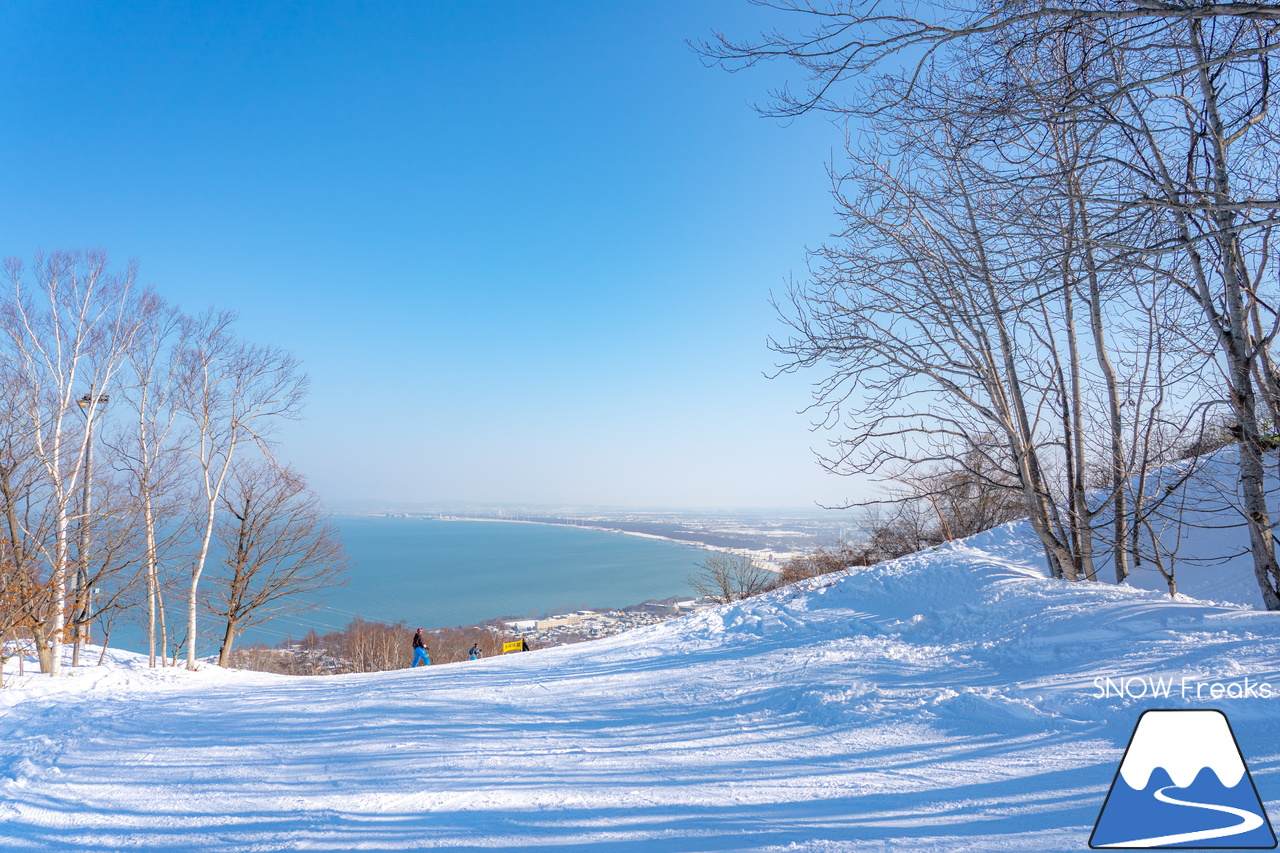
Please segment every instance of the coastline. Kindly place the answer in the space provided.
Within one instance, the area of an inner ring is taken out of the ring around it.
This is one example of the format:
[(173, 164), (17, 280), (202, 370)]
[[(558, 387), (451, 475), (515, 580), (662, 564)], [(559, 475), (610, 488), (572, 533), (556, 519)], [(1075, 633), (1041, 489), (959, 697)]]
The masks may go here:
[(655, 540), (665, 541), (706, 550), (730, 550), (726, 548), (694, 540), (680, 539), (662, 535), (611, 527), (570, 523), (569, 521), (512, 519), (504, 518), (458, 516), (438, 516), (429, 518), (436, 521), (465, 521), (540, 525), (571, 528), (613, 533)]
[(739, 551), (751, 554), (769, 571), (781, 573), (783, 564), (801, 553), (792, 551), (781, 551), (777, 549), (744, 547), (734, 548), (691, 538), (685, 539), (641, 531), (605, 526), (608, 523), (594, 524), (573, 523), (567, 520), (559, 521), (552, 519), (520, 519), (462, 516), (433, 516), (429, 520), (444, 521), (468, 521), (540, 525), (606, 532), (674, 543), (702, 550), (725, 552)]
[[(401, 618), (420, 626), (445, 627), (474, 624), (498, 617), (526, 618), (531, 614), (559, 613), (581, 608), (622, 608), (655, 599), (687, 594), (687, 580), (707, 555), (684, 537), (662, 537), (662, 531), (642, 531), (642, 536), (605, 525), (584, 527), (609, 533), (628, 532), (628, 537), (581, 535), (564, 529), (584, 525), (548, 523), (558, 519), (510, 515), (506, 518), (460, 507), (453, 512), (339, 514), (335, 519), (344, 533), (344, 542), (357, 565), (350, 590), (325, 602), (334, 612), (328, 622), (347, 621), (356, 611), (366, 619), (393, 622)], [(510, 522), (501, 527), (466, 524), (433, 524), (434, 520)]]
[(468, 506), (445, 506), (441, 507), (393, 509), (371, 508), (335, 513), (340, 516), (452, 521), (476, 521), (516, 523), (598, 530), (714, 551), (746, 552), (766, 561), (786, 561), (839, 541), (844, 534), (844, 523), (835, 525), (829, 520), (780, 511), (775, 515), (764, 510), (634, 510), (618, 507), (564, 507), (548, 508)]

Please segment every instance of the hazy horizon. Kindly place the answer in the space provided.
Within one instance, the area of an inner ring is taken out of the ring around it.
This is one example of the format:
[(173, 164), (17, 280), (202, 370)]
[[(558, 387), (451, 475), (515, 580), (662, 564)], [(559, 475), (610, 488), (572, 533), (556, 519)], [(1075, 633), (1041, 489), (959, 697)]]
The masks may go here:
[(837, 521), (840, 514), (856, 512), (857, 506), (852, 508), (778, 504), (768, 505), (677, 505), (596, 504), (565, 502), (536, 503), (507, 501), (402, 501), (373, 498), (353, 499), (326, 499), (326, 506), (335, 513), (377, 511), (412, 512), (433, 512), (464, 509), (496, 511), (534, 511), (557, 512), (586, 511), (643, 513), (658, 514), (693, 513), (703, 514), (716, 513), (754, 514), (773, 511), (810, 515), (816, 518), (830, 517)]

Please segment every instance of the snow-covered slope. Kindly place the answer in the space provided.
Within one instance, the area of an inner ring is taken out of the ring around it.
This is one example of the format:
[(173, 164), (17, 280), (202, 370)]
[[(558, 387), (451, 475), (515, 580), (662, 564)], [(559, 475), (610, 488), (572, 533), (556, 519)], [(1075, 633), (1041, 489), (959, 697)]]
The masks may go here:
[[(1204, 600), (1235, 603), (1260, 609), (1264, 604), (1253, 572), (1248, 537), (1240, 507), (1238, 459), (1235, 446), (1228, 446), (1210, 455), (1188, 459), (1151, 472), (1145, 484), (1148, 498), (1159, 502), (1150, 517), (1151, 527), (1161, 540), (1166, 566), (1173, 568), (1179, 593)], [(1129, 585), (1167, 593), (1167, 583), (1148, 557), (1134, 566)], [(1273, 452), (1265, 473), (1273, 507), (1280, 496), (1280, 458)], [(1099, 541), (1096, 565), (1098, 578), (1113, 582), (1115, 573), (1108, 547)], [(1150, 534), (1144, 534), (1144, 550), (1151, 551)], [(1110, 522), (1099, 518), (1100, 528)]]
[[(148, 672), (132, 657), (115, 654), (112, 667), (85, 667), (57, 684), (38, 677), (0, 695), (0, 848), (7, 850), (580, 850), (586, 844), (608, 851), (1083, 850), (1139, 713), (1148, 708), (1218, 708), (1227, 713), (1263, 801), (1280, 816), (1280, 620), (1273, 614), (1102, 584), (1070, 584), (1049, 580), (1024, 526), (1015, 523), (951, 547), (801, 585), (608, 640), (483, 661), (378, 674), (308, 679), (209, 670)], [(1150, 684), (1165, 684), (1171, 695), (1152, 698)], [(1257, 695), (1260, 683), (1273, 686), (1272, 699)]]

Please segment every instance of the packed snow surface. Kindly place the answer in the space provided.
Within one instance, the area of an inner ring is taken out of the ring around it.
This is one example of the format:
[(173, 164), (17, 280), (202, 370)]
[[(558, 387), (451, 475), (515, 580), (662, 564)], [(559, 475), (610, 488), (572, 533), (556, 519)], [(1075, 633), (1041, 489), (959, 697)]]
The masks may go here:
[[(0, 848), (7, 850), (566, 850), (651, 851), (1084, 850), (1137, 718), (1145, 708), (1216, 708), (1225, 712), (1270, 815), (1280, 815), (1280, 618), (1239, 603), (1171, 599), (1165, 593), (1108, 584), (1066, 583), (1045, 577), (1041, 552), (1024, 525), (1016, 522), (961, 543), (867, 569), (849, 571), (606, 640), (460, 664), (342, 677), (296, 678), (220, 670), (148, 670), (143, 660), (120, 652), (57, 681), (30, 675), (0, 693)], [(1250, 571), (1238, 561), (1213, 571)]]

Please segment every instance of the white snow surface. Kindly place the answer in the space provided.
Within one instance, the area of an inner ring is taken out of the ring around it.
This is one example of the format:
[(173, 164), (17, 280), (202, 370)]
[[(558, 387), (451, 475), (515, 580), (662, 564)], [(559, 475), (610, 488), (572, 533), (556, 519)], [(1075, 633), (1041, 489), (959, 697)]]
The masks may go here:
[[(1046, 577), (1040, 549), (1021, 522), (933, 551), (812, 581), (605, 640), (472, 662), (374, 674), (304, 678), (218, 670), (148, 670), (142, 658), (114, 651), (105, 666), (83, 666), (57, 681), (36, 675), (0, 692), (0, 848), (7, 851), (548, 850), (667, 851), (1080, 851), (1087, 841), (1138, 717), (1147, 708), (1219, 708), (1227, 714), (1264, 803), (1280, 815), (1280, 617), (1239, 604), (1183, 600), (1121, 585), (1060, 582)], [(1145, 690), (1156, 677), (1176, 685), (1167, 698)], [(1249, 564), (1237, 560), (1216, 570), (1249, 573)], [(1272, 684), (1271, 699), (1239, 686)], [(1103, 678), (1129, 689), (1104, 696)], [(1206, 682), (1223, 684), (1224, 694), (1212, 700)]]

